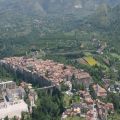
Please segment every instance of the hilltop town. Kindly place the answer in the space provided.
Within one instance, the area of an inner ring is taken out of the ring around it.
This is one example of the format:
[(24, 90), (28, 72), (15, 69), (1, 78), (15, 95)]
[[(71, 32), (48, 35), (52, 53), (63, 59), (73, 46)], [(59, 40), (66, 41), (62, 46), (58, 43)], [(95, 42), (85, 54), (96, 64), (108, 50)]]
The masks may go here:
[(120, 120), (120, 0), (0, 0), (0, 120)]
[[(35, 97), (36, 93), (31, 93), (31, 87), (27, 87), (30, 89), (28, 93), (25, 92), (25, 87), (27, 83), (31, 83), (38, 86), (40, 86), (36, 89), (40, 91), (43, 90), (50, 90), (50, 88), (53, 92), (54, 88), (55, 88), (61, 91), (63, 95), (64, 99), (64, 105), (63, 107), (65, 108), (62, 113), (61, 118), (63, 120), (67, 120), (67, 119), (72, 117), (76, 117), (87, 120), (98, 120), (98, 119), (102, 120), (107, 120), (108, 116), (114, 113), (114, 106), (112, 103), (106, 102), (103, 100), (107, 98), (108, 90), (102, 86), (98, 84), (94, 83), (89, 73), (81, 69), (76, 69), (76, 68), (69, 65), (67, 65), (61, 64), (52, 60), (44, 60), (35, 58), (19, 57), (12, 57), (8, 58), (4, 58), (3, 60), (0, 60), (0, 65), (7, 70), (18, 76), (23, 82), (19, 84), (20, 86), (18, 87), (15, 82), (11, 81), (5, 82), (1, 82), (0, 85), (0, 105), (0, 109), (1, 119), (6, 117), (11, 118), (15, 116), (17, 117), (15, 118), (21, 118), (22, 111), (30, 114), (32, 113), (32, 109), (35, 105), (35, 100), (37, 100), (37, 97)], [(25, 93), (29, 97), (30, 105), (24, 101)], [(17, 113), (13, 111), (18, 111)]]
[[(89, 74), (89, 73), (86, 72), (82, 70), (79, 70), (74, 67), (70, 66), (66, 66), (63, 64), (58, 63), (51, 60), (42, 60), (30, 58), (18, 57), (13, 57), (9, 58), (5, 58), (5, 59), (0, 61), (1, 65), (5, 66), (7, 68), (12, 70), (16, 72), (18, 71), (22, 74), (27, 74), (23, 72), (29, 72), (31, 73), (31, 77), (35, 75), (41, 77), (43, 77), (35, 82), (39, 82), (37, 83), (43, 82), (43, 85), (45, 81), (47, 81), (54, 85), (58, 85), (62, 82), (64, 81), (71, 80), (73, 76), (74, 76), (78, 83), (83, 83), (87, 88), (91, 82), (91, 78)], [(47, 86), (47, 83), (46, 84)]]

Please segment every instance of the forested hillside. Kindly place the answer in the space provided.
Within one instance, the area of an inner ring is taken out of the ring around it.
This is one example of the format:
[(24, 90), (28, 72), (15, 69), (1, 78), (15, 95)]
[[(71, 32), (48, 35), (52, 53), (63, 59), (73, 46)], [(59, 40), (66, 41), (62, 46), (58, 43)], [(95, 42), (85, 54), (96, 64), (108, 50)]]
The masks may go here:
[(105, 4), (101, 4), (103, 5), (99, 6), (95, 13), (88, 17), (87, 18), (82, 24), (80, 28), (80, 30), (87, 31), (92, 32), (90, 31), (101, 33), (99, 34), (106, 36), (104, 37), (109, 37), (107, 38), (109, 42), (109, 43), (115, 47), (116, 47), (117, 50), (120, 51), (119, 49), (119, 45), (120, 37), (119, 38), (120, 31), (119, 33), (120, 27), (120, 16), (119, 18), (120, 14), (120, 5), (115, 6), (117, 7), (112, 8), (109, 6)]
[[(92, 32), (98, 34), (100, 35), (98, 36), (103, 36), (109, 41), (111, 45), (117, 46), (119, 50), (119, 31), (120, 27), (119, 18), (120, 11), (119, 0), (113, 0), (115, 1), (107, 0), (86, 0), (88, 1), (80, 0), (35, 0), (37, 1), (29, 0), (20, 0), (22, 1), (16, 0), (0, 0), (0, 53), (1, 57), (9, 56), (14, 55), (22, 55), (33, 48), (37, 49), (46, 49), (44, 48), (53, 49), (59, 49), (62, 45), (64, 50), (64, 43), (61, 41), (66, 41), (70, 47), (77, 49), (75, 46), (76, 46), (76, 33), (81, 34), (77, 39), (80, 44), (81, 39), (84, 40), (84, 33), (90, 34), (88, 33)], [(70, 43), (67, 41), (71, 41)]]

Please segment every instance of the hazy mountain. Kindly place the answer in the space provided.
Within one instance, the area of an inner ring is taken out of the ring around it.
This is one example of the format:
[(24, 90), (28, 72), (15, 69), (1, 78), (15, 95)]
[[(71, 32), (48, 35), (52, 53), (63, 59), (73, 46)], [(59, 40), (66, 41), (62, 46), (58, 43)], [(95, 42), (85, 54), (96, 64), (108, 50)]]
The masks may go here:
[(110, 5), (115, 5), (120, 2), (119, 0), (0, 0), (0, 8), (1, 12), (10, 11), (21, 12), (22, 14), (41, 15), (45, 15), (47, 13), (56, 13), (65, 14), (84, 11), (89, 12), (89, 11), (93, 11), (100, 5), (98, 4), (105, 3), (106, 3)]
[[(110, 36), (112, 32), (113, 33), (115, 34), (113, 36), (117, 36), (119, 34), (120, 26), (120, 22), (119, 24), (120, 18), (120, 7), (119, 5), (120, 1), (118, 0), (0, 0), (0, 38), (1, 54), (10, 54), (16, 52), (21, 44), (21, 50), (24, 48), (26, 51), (30, 44), (38, 44), (39, 40), (47, 34), (48, 36), (52, 33), (54, 33), (54, 35), (72, 31), (76, 31), (78, 29), (87, 31), (89, 30), (95, 32), (97, 31), (101, 33), (110, 32)], [(117, 37), (115, 41), (119, 40)], [(119, 41), (116, 43), (119, 45)], [(12, 46), (12, 50), (11, 52), (11, 48)], [(12, 53), (8, 53), (8, 51), (10, 52)]]
[(108, 31), (113, 31), (114, 28), (114, 30), (117, 29), (116, 32), (119, 32), (120, 26), (120, 22), (119, 24), (120, 18), (120, 4), (119, 4), (113, 8), (112, 9), (109, 5), (105, 4), (102, 4), (100, 5), (99, 6), (94, 13), (95, 14), (93, 14), (88, 17), (87, 18), (85, 21), (85, 23), (83, 22), (85, 26), (88, 25), (90, 25), (96, 28), (101, 29), (102, 29), (103, 32), (107, 30)]
[(102, 2), (106, 1), (109, 5), (114, 6), (115, 6), (120, 3), (120, 0), (105, 0)]
[(108, 8), (111, 9), (108, 7), (113, 7), (119, 3), (120, 1), (118, 0), (0, 0), (0, 36), (16, 36), (29, 34), (33, 29), (39, 31), (42, 35), (42, 33), (60, 31), (64, 31), (73, 29), (77, 26), (79, 26), (81, 20), (89, 15), (94, 14), (90, 20), (94, 19), (99, 22), (100, 20), (100, 24), (106, 25), (108, 23), (108, 19), (106, 15), (109, 11)]

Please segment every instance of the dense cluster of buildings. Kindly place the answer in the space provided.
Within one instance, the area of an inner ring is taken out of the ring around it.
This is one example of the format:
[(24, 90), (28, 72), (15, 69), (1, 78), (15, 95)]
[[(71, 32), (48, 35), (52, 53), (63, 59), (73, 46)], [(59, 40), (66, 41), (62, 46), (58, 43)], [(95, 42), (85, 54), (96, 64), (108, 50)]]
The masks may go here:
[[(55, 85), (59, 85), (62, 82), (67, 80), (71, 80), (74, 77), (77, 83), (82, 83), (87, 87), (89, 87), (90, 82), (91, 84), (91, 79), (90, 75), (86, 72), (82, 70), (79, 70), (71, 66), (66, 66), (63, 64), (58, 63), (51, 60), (43, 60), (30, 58), (22, 57), (12, 57), (8, 58), (4, 58), (6, 59), (0, 61), (1, 65), (3, 65), (3, 66), (18, 72), (22, 74), (22, 76), (26, 76), (27, 78), (27, 80), (29, 80), (28, 75), (29, 77), (31, 72), (32, 81), (33, 79), (34, 83), (36, 81), (37, 83), (44, 84), (45, 86), (49, 85), (46, 83), (51, 83)], [(24, 77), (23, 79), (25, 79)], [(50, 82), (47, 82), (48, 81)]]
[[(72, 103), (70, 107), (65, 110), (62, 115), (62, 118), (63, 120), (68, 117), (79, 116), (86, 118), (86, 120), (107, 120), (108, 114), (108, 112), (113, 113), (114, 111), (114, 107), (112, 103), (105, 103), (103, 102), (99, 99), (94, 100), (91, 96), (89, 92), (87, 91), (83, 91), (81, 90), (76, 93), (79, 95), (80, 99), (80, 103)], [(93, 84), (93, 86), (92, 86), (95, 92), (96, 96), (100, 97), (105, 98), (107, 94), (105, 89), (100, 86), (97, 84)]]
[[(89, 88), (90, 84), (91, 85), (97, 98), (105, 98), (107, 95), (107, 89), (105, 89), (98, 84), (96, 84), (92, 83), (91, 77), (88, 73), (83, 70), (79, 70), (74, 67), (70, 66), (66, 66), (66, 65), (55, 62), (51, 60), (44, 60), (32, 58), (22, 57), (11, 57), (9, 58), (4, 58), (4, 59), (0, 61), (0, 65), (9, 70), (13, 72), (19, 76), (21, 76), (24, 81), (28, 81), (30, 83), (34, 82), (44, 86), (41, 88), (45, 88), (53, 86), (60, 86), (60, 83), (64, 83), (64, 85), (68, 86), (69, 89), (65, 92), (67, 95), (72, 96), (74, 95), (73, 88), (73, 82), (74, 82), (78, 85), (83, 85), (85, 89), (79, 91), (79, 90), (75, 92), (79, 97), (80, 99), (80, 103), (72, 103), (69, 108), (66, 108), (62, 115), (62, 119), (65, 119), (66, 117), (77, 116), (85, 117), (86, 119), (87, 120), (96, 120), (101, 119), (106, 120), (108, 115), (108, 111), (114, 111), (114, 108), (112, 103), (106, 103), (106, 104), (99, 99), (94, 100), (90, 93)], [(30, 102), (29, 108), (29, 112), (32, 113), (32, 109), (35, 105), (35, 101), (37, 100), (37, 96), (36, 92), (32, 89), (32, 84), (26, 84), (26, 82), (22, 82), (18, 88), (15, 83), (11, 81), (7, 81), (9, 82), (4, 82), (0, 83), (0, 119), (5, 117), (8, 115), (11, 119), (11, 117), (16, 116), (20, 117), (22, 111), (28, 112), (28, 107), (26, 103), (25, 103), (23, 99), (25, 95), (24, 87), (25, 88), (29, 88), (29, 91), (28, 98)], [(110, 90), (113, 88), (111, 86)], [(117, 88), (118, 90), (118, 85)]]

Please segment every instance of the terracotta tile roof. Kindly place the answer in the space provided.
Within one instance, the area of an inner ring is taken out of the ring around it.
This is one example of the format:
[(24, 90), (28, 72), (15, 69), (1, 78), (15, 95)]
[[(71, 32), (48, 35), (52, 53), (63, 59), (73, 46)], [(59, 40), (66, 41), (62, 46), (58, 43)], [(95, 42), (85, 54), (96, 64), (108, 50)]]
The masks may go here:
[(87, 72), (84, 72), (75, 68), (75, 67), (70, 66), (66, 66), (63, 64), (58, 63), (51, 60), (40, 60), (31, 58), (17, 57), (9, 57), (11, 58), (6, 58), (3, 60), (7, 63), (6, 64), (12, 65), (10, 66), (18, 67), (18, 68), (26, 70), (30, 72), (37, 73), (46, 77), (50, 80), (55, 83), (59, 83), (64, 80), (67, 76), (72, 77), (74, 73), (75, 77), (75, 78), (79, 79), (77, 80), (82, 80), (86, 78), (87, 78), (89, 81), (91, 77), (90, 76)]
[(103, 88), (97, 84), (94, 84), (93, 87), (97, 95), (98, 96), (102, 96), (100, 97), (105, 96), (107, 95), (107, 91)]

